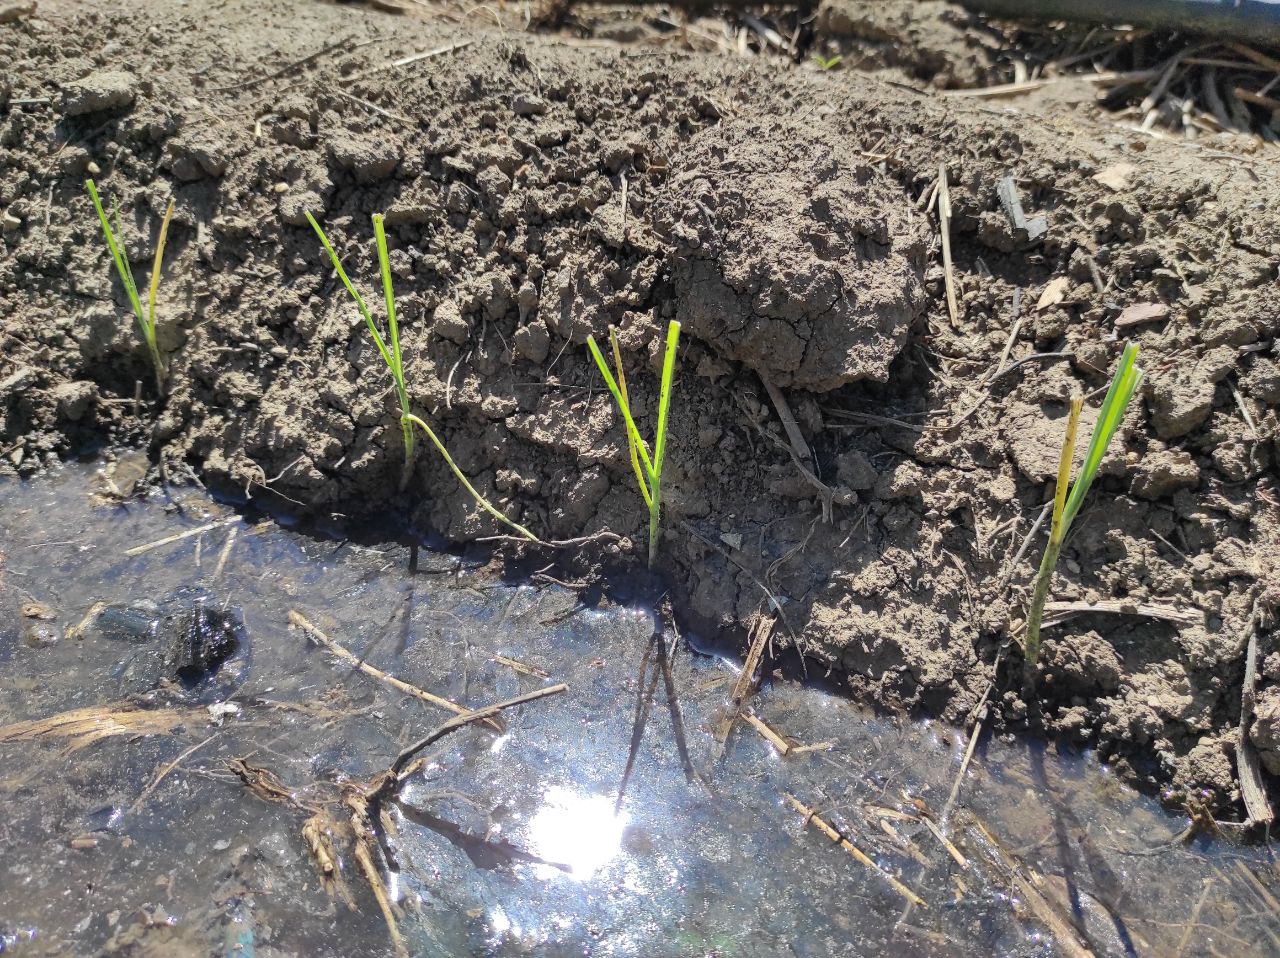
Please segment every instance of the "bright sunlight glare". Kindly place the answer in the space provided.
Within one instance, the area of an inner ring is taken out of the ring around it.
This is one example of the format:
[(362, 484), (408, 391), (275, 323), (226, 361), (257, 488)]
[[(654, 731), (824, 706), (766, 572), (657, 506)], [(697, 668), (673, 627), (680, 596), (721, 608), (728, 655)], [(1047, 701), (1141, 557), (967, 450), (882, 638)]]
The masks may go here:
[[(620, 848), (622, 835), (629, 817), (625, 812), (615, 814), (613, 799), (602, 795), (583, 795), (561, 786), (553, 786), (544, 793), (544, 803), (529, 822), (528, 838), (533, 852), (547, 861), (568, 866), (570, 876), (578, 880), (586, 880), (616, 856)], [(557, 869), (545, 868), (545, 874), (563, 874)]]

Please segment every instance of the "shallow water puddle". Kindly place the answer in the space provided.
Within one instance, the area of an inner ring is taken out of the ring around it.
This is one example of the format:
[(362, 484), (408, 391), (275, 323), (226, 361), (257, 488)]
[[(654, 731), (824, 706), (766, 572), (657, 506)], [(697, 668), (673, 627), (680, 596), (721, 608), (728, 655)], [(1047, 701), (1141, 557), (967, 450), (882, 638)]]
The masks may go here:
[[(954, 729), (871, 716), (823, 690), (775, 677), (751, 703), (756, 716), (800, 747), (786, 756), (741, 721), (720, 758), (713, 734), (737, 672), (734, 662), (675, 643), (673, 674), (692, 760), (706, 784), (685, 779), (663, 683), (659, 682), (622, 807), (614, 806), (632, 738), (638, 671), (654, 622), (638, 609), (584, 610), (566, 589), (497, 583), (449, 555), (419, 553), (413, 574), (405, 546), (373, 548), (254, 523), (195, 493), (116, 506), (94, 504), (97, 466), (73, 465), (38, 483), (0, 485), (0, 850), (0, 951), (35, 954), (99, 953), (360, 955), (390, 953), (387, 928), (346, 847), (337, 847), (354, 910), (324, 891), (301, 829), (311, 809), (336, 809), (341, 785), (384, 771), (402, 748), (452, 715), (403, 694), (315, 646), (288, 621), (293, 610), (371, 666), (436, 695), (475, 708), (561, 681), (569, 691), (503, 712), (503, 732), (472, 725), (425, 750), (426, 763), (387, 808), (397, 868), (387, 880), (411, 954), (665, 955), (1000, 954), (1273, 954), (1280, 950), (1275, 865), (1265, 849), (1175, 839), (1188, 823), (1124, 788), (1089, 759), (989, 740), (979, 746), (952, 812), (942, 818), (967, 742)], [(155, 693), (152, 672), (130, 666), (149, 640), (107, 634), (100, 621), (66, 637), (96, 604), (182, 606), (198, 588), (211, 608), (240, 607), (251, 645), (238, 685)], [(3, 743), (14, 724), (128, 700), (144, 707), (117, 712), (111, 729), (100, 711), (80, 714), (81, 724)], [(231, 768), (233, 759), (269, 775), (281, 794), (261, 798)], [(205, 530), (129, 556), (127, 551), (200, 527)]]

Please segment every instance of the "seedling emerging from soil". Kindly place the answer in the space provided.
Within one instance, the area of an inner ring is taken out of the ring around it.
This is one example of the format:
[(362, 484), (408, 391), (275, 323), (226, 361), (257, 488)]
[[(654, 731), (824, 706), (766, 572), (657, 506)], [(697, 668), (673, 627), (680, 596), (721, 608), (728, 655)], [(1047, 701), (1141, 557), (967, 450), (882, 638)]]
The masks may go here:
[(678, 321), (670, 321), (668, 329), (659, 400), (658, 417), (652, 457), (635, 423), (630, 407), (626, 381), (616, 334), (611, 328), (610, 338), (617, 374), (616, 381), (593, 337), (588, 336), (588, 345), (595, 361), (624, 418), (630, 454), (639, 489), (650, 514), (648, 563), (651, 568), (655, 560), (660, 532), (660, 493), (662, 468), (665, 455), (666, 433), (680, 325)]
[(412, 426), (409, 421), (411, 414), (404, 374), (389, 259), (382, 216), (375, 213), (372, 218), (386, 306), (389, 344), (380, 331), (361, 295), (350, 280), (326, 235), (310, 212), (306, 212), (306, 218), (315, 231), (325, 249), (340, 280), (354, 299), (380, 354), (393, 378), (401, 410), (402, 433), (405, 452), (404, 478), (406, 482), (413, 464), (415, 446)]
[(88, 178), (85, 183), (99, 218), (105, 238), (122, 283), (126, 291), (153, 363), (157, 389), (161, 395), (164, 391), (164, 370), (156, 334), (155, 309), (163, 255), (169, 225), (175, 208), (173, 200), (170, 201), (163, 219), (156, 247), (146, 310), (144, 311), (133, 276), (131, 266), (121, 247), (119, 237), (123, 235), (117, 208), (112, 210), (116, 223), (114, 231), (102, 205), (93, 180)]
[(392, 375), (401, 409), (401, 422), (405, 453), (405, 470), (403, 476), (407, 482), (415, 451), (414, 426), (420, 428), (435, 446), (460, 482), (481, 508), (528, 540), (540, 542), (529, 530), (508, 518), (489, 502), (469, 481), (450, 455), (443, 443), (425, 421), (413, 414), (410, 408), (405, 378), (388, 252), (382, 215), (374, 214), (372, 218), (383, 286), (387, 316), (388, 337), (384, 338), (363, 298), (350, 280), (326, 235), (311, 213), (307, 211), (306, 216), (328, 254), (338, 276), (357, 304), (381, 356)]
[(1065, 537), (1087, 494), (1110, 442), (1143, 375), (1135, 365), (1138, 347), (1129, 343), (1123, 354), (1103, 403), (1078, 477), (1068, 493), (1077, 425), (1084, 398), (1078, 396), (1073, 399), (1060, 459), (1049, 540), (1039, 570), (1028, 615), (1024, 648), (1024, 699), (1029, 700), (1034, 691), (1035, 673), (1040, 644), (1041, 621), (1052, 577)]

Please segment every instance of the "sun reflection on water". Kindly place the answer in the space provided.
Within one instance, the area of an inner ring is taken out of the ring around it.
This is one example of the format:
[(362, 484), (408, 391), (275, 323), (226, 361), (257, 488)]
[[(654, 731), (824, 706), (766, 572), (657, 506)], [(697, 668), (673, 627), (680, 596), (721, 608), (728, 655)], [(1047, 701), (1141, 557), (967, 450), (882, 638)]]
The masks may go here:
[[(629, 819), (627, 812), (615, 813), (613, 800), (609, 796), (581, 794), (563, 786), (553, 786), (544, 793), (543, 804), (529, 821), (528, 838), (533, 853), (549, 862), (563, 864), (569, 868), (569, 876), (577, 880), (587, 880), (616, 856), (620, 850), (622, 836)], [(537, 866), (542, 877), (565, 874), (559, 869), (547, 866)]]

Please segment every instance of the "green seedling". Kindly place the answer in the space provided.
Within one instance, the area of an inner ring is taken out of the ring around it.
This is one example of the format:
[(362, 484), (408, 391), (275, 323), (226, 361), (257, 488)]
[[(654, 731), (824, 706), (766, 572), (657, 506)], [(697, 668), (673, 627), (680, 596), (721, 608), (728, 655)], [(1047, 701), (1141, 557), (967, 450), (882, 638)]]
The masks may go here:
[(307, 211), (306, 216), (328, 254), (338, 276), (355, 301), (383, 360), (393, 377), (401, 412), (401, 424), (406, 458), (404, 480), (408, 478), (415, 451), (414, 427), (421, 429), (439, 452), (455, 475), (477, 504), (496, 519), (514, 530), (524, 538), (534, 542), (541, 542), (529, 530), (508, 518), (489, 502), (471, 483), (458, 466), (443, 443), (425, 421), (413, 414), (409, 405), (383, 218), (377, 214), (372, 217), (387, 314), (387, 338), (383, 336), (363, 298), (350, 280), (327, 237), (313, 216)]
[(326, 251), (339, 278), (355, 301), (382, 358), (392, 376), (401, 410), (401, 422), (405, 456), (403, 477), (406, 481), (412, 468), (415, 450), (414, 433), (409, 419), (411, 413), (404, 373), (397, 318), (395, 308), (391, 273), (382, 215), (374, 214), (372, 218), (386, 306), (388, 336), (384, 338), (363, 298), (349, 278), (325, 233), (310, 212), (306, 212), (306, 217)]
[(512, 529), (525, 539), (537, 543), (542, 541), (526, 528), (510, 519), (489, 502), (470, 482), (455, 462), (438, 436), (421, 418), (412, 414), (407, 414), (404, 421), (407, 427), (416, 426), (422, 430), (442, 456), (456, 477), (480, 507), (500, 522)]
[(587, 338), (589, 349), (624, 419), (630, 455), (639, 490), (649, 511), (649, 546), (648, 563), (651, 568), (655, 560), (660, 533), (661, 477), (665, 455), (666, 435), (680, 325), (678, 321), (670, 321), (668, 328), (659, 400), (658, 417), (652, 457), (635, 423), (631, 410), (625, 375), (616, 333), (610, 329), (610, 339), (617, 375), (616, 381), (592, 335)]
[(128, 297), (153, 363), (158, 393), (164, 394), (164, 368), (157, 341), (155, 311), (164, 247), (175, 206), (171, 199), (162, 222), (156, 248), (151, 276), (146, 310), (144, 311), (129, 262), (121, 247), (123, 233), (117, 208), (112, 208), (116, 224), (114, 230), (101, 202), (93, 179), (86, 179), (85, 184), (99, 218), (107, 244)]
[(842, 61), (842, 56), (837, 54), (829, 57), (826, 57), (821, 54), (814, 54), (813, 59), (818, 68), (823, 71), (829, 71), (834, 69), (840, 65)]
[(1073, 461), (1077, 425), (1083, 401), (1082, 397), (1073, 398), (1060, 458), (1049, 541), (1040, 566), (1027, 619), (1024, 649), (1024, 698), (1029, 701), (1035, 682), (1035, 670), (1039, 654), (1041, 622), (1054, 570), (1065, 538), (1085, 499), (1108, 447), (1143, 376), (1135, 361), (1138, 351), (1136, 344), (1129, 344), (1122, 355), (1101, 408), (1078, 476), (1068, 492)]

